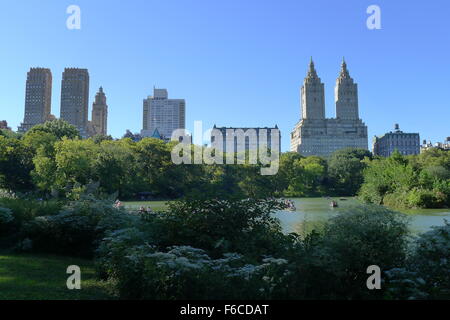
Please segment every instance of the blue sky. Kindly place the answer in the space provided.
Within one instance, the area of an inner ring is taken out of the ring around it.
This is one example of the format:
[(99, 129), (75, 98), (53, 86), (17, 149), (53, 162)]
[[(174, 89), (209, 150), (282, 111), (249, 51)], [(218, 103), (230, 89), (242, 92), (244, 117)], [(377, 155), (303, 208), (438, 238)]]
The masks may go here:
[[(109, 112), (109, 133), (116, 137), (122, 136), (127, 128), (137, 133), (142, 127), (142, 98), (152, 94), (153, 86), (168, 89), (170, 97), (187, 99), (187, 128), (193, 129), (194, 120), (202, 120), (205, 126), (279, 126), (282, 133), (282, 150), (288, 150), (290, 132), (300, 117), (299, 90), (307, 69), (309, 58), (313, 56), (319, 76), (325, 84), (327, 116), (334, 117), (334, 87), (344, 55), (351, 75), (359, 85), (360, 115), (369, 128), (369, 144), (374, 136), (392, 130), (394, 123), (399, 123), (403, 131), (420, 132), (421, 139), (442, 140), (449, 135), (450, 103), (450, 27), (448, 22), (450, 3), (446, 0), (412, 1), (348, 0), (344, 1), (266, 0), (69, 0), (3, 0), (0, 12), (0, 36), (3, 44), (0, 51), (0, 120), (6, 119), (15, 130), (23, 119), (26, 74), (29, 68), (38, 66), (51, 68), (53, 75), (52, 113), (59, 117), (61, 76), (65, 67), (89, 68), (90, 77), (90, 109), (98, 87), (102, 85), (108, 98)], [(367, 7), (373, 3), (381, 7), (381, 30), (370, 30), (366, 27)], [(81, 30), (66, 29), (67, 7), (74, 4), (81, 8)]]

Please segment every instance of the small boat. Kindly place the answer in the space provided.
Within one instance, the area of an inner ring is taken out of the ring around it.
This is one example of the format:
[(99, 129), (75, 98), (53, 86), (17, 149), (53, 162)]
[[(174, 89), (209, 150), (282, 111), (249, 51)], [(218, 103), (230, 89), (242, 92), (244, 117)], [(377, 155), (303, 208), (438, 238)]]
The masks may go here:
[(332, 208), (338, 207), (338, 203), (336, 201), (332, 201), (330, 204), (330, 207), (334, 207)]

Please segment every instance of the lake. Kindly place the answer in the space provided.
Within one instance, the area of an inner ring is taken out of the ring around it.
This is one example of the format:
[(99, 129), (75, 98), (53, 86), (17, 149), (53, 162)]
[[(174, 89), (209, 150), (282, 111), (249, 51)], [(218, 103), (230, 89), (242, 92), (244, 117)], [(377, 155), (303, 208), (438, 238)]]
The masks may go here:
[[(345, 198), (345, 201), (341, 201), (340, 198), (332, 198), (339, 203), (339, 208), (334, 208), (330, 207), (331, 199), (321, 198), (297, 198), (293, 200), (296, 207), (296, 212), (284, 211), (279, 212), (275, 215), (280, 219), (284, 232), (295, 232), (300, 234), (304, 234), (309, 232), (313, 229), (321, 227), (325, 221), (343, 211), (350, 206), (359, 204), (359, 201), (353, 198)], [(419, 209), (415, 210), (400, 210), (407, 214), (411, 219), (410, 224), (410, 228), (413, 233), (419, 233), (430, 230), (431, 226), (439, 226), (444, 225), (444, 219), (450, 220), (450, 209)]]
[[(345, 198), (332, 198), (339, 203), (339, 208), (333, 208), (329, 206), (331, 200), (324, 198), (293, 198), (296, 208), (296, 212), (286, 211), (275, 212), (275, 216), (280, 219), (284, 232), (288, 233), (295, 232), (304, 235), (314, 229), (320, 229), (327, 220), (350, 206), (358, 204), (360, 202), (354, 198), (346, 198), (345, 202), (340, 200)], [(428, 230), (433, 226), (439, 226), (444, 225), (444, 219), (450, 220), (450, 209), (419, 209), (415, 210), (402, 210), (402, 212), (407, 213), (411, 219), (410, 224), (411, 231), (414, 233), (420, 233)], [(165, 201), (150, 201), (148, 202), (124, 202), (126, 207), (133, 210), (138, 210), (140, 206), (150, 207), (154, 210), (163, 210), (165, 206)]]

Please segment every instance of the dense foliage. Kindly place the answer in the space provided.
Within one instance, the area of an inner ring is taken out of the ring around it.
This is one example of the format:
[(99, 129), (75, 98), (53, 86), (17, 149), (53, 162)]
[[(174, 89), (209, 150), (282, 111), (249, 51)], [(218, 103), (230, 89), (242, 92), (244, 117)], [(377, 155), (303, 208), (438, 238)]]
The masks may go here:
[(76, 200), (79, 193), (84, 191), (89, 184), (98, 183), (98, 195), (110, 195), (116, 193), (122, 199), (138, 198), (141, 193), (157, 198), (170, 199), (198, 195), (224, 198), (233, 197), (263, 198), (269, 196), (293, 196), (298, 197), (331, 195), (354, 196), (362, 183), (362, 171), (366, 165), (363, 159), (370, 156), (370, 152), (356, 149), (348, 149), (339, 151), (328, 160), (317, 157), (304, 157), (296, 153), (285, 153), (281, 155), (278, 174), (271, 176), (263, 176), (260, 171), (261, 165), (242, 164), (238, 165), (175, 165), (171, 160), (171, 153), (174, 143), (165, 143), (159, 139), (146, 138), (136, 142), (129, 138), (113, 140), (109, 137), (97, 136), (84, 140), (80, 139), (76, 128), (59, 119), (34, 127), (23, 135), (0, 135), (0, 188), (25, 193), (32, 193), (39, 197), (48, 198), (53, 197)]
[[(0, 229), (2, 235), (15, 233), (14, 242), (6, 245), (20, 251), (42, 252), (74, 256), (95, 257), (99, 277), (107, 282), (111, 294), (125, 299), (367, 299), (448, 298), (449, 224), (422, 235), (415, 241), (409, 243), (408, 220), (405, 215), (377, 206), (362, 206), (350, 207), (327, 222), (321, 232), (315, 231), (303, 237), (296, 234), (283, 234), (278, 220), (272, 216), (272, 212), (285, 207), (285, 203), (274, 199), (239, 199), (221, 200), (187, 199), (176, 202), (163, 211), (141, 214), (114, 207), (111, 200), (99, 200), (82, 194), (79, 199), (49, 210), (51, 215), (39, 210), (24, 216), (20, 210), (31, 211), (15, 199), (4, 200), (0, 209)], [(381, 268), (383, 283), (382, 290), (367, 290), (367, 267), (375, 264)], [(17, 214), (24, 222), (20, 225), (15, 224)], [(0, 241), (0, 247), (5, 248), (5, 242)], [(50, 205), (43, 201), (41, 207)]]
[(393, 207), (420, 208), (437, 208), (450, 207), (450, 152), (437, 149), (431, 149), (417, 156), (403, 156), (396, 151), (390, 158), (378, 158), (371, 161), (367, 161), (367, 167), (364, 172), (364, 182), (359, 193), (361, 199), (367, 202), (379, 204), (384, 204)]
[[(134, 141), (128, 138), (117, 140), (100, 136), (81, 141), (75, 128), (61, 121), (37, 126), (23, 135), (0, 134), (0, 248), (95, 258), (99, 277), (107, 282), (112, 294), (124, 299), (449, 299), (450, 225), (439, 227), (411, 241), (406, 216), (376, 204), (417, 207), (449, 206), (450, 186), (450, 157), (447, 151), (432, 150), (417, 156), (404, 157), (397, 153), (388, 159), (372, 158), (368, 151), (351, 149), (338, 151), (328, 159), (301, 156), (297, 153), (281, 154), (279, 173), (273, 176), (260, 175), (260, 165), (175, 165), (171, 160), (172, 143), (150, 138)], [(321, 228), (303, 236), (283, 233), (273, 213), (287, 205), (272, 197), (283, 196), (353, 195), (358, 191), (361, 199), (375, 204), (350, 208), (330, 220)], [(115, 198), (136, 198), (142, 193), (158, 198), (179, 198), (163, 211), (139, 214), (113, 205)], [(381, 290), (367, 290), (367, 267), (371, 265), (378, 265), (382, 271), (383, 284)]]

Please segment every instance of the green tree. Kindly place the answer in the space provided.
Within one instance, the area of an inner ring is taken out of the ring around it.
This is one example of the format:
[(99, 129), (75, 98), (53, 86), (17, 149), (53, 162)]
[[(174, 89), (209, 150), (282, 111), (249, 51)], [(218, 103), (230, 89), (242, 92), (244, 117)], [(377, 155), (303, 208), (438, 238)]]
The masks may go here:
[(83, 186), (91, 182), (94, 175), (93, 164), (100, 147), (91, 140), (71, 140), (64, 138), (55, 144), (56, 155), (55, 159), (56, 165), (56, 185), (61, 189), (78, 185)]
[(27, 133), (41, 132), (45, 132), (50, 133), (57, 137), (59, 140), (65, 137), (69, 139), (81, 138), (78, 129), (74, 126), (61, 119), (56, 120), (48, 121), (43, 124), (39, 124), (31, 128)]
[(22, 143), (22, 141), (14, 138), (5, 138), (4, 136), (0, 136), (0, 187), (13, 191), (29, 191), (33, 189), (33, 185), (31, 176), (31, 172), (33, 169), (33, 161), (32, 163), (33, 154), (31, 149)]
[(342, 196), (355, 196), (364, 180), (363, 171), (366, 167), (367, 163), (361, 160), (367, 158), (371, 159), (372, 155), (368, 150), (348, 148), (348, 149), (339, 150), (332, 154), (328, 164), (328, 171), (330, 188), (334, 194)]
[(309, 156), (311, 157), (299, 158), (294, 161), (293, 162), (291, 171), (292, 175), (286, 194), (290, 196), (316, 196), (323, 195), (325, 191), (324, 186), (324, 181), (326, 177), (327, 165), (325, 160), (316, 156)]

